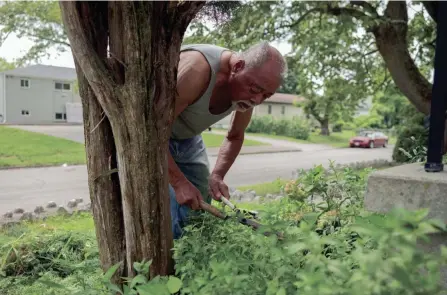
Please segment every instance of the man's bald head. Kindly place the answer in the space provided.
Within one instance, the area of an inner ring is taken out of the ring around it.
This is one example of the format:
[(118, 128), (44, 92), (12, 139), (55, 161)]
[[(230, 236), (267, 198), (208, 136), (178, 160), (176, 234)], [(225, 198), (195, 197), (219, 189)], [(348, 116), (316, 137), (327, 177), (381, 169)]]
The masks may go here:
[(238, 58), (244, 60), (246, 69), (257, 69), (266, 66), (271, 70), (277, 70), (282, 80), (283, 80), (287, 72), (287, 63), (285, 59), (282, 55), (277, 49), (273, 47), (267, 42), (263, 41), (252, 46), (245, 51), (238, 54)]
[(256, 105), (260, 104), (269, 97), (274, 94), (284, 80), (287, 70), (287, 65), (286, 61), (279, 51), (264, 41), (254, 45), (245, 51), (234, 55), (230, 61), (231, 73), (228, 84), (233, 101), (236, 101), (240, 111), (244, 111)]

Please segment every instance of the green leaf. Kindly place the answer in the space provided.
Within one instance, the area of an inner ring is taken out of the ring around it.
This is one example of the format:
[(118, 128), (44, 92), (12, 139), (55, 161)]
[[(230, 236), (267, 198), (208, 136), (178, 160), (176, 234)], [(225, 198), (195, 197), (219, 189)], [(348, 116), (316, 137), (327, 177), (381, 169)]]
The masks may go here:
[(53, 288), (57, 288), (66, 290), (67, 288), (67, 287), (58, 283), (45, 279), (39, 279), (38, 282), (48, 286), (49, 287)]
[(168, 289), (166, 285), (162, 283), (153, 283), (151, 282), (145, 285), (137, 286), (136, 288), (139, 294), (140, 295), (169, 295), (171, 294)]
[(169, 291), (173, 294), (179, 291), (182, 285), (182, 281), (178, 278), (174, 276), (170, 276), (168, 281), (166, 284), (167, 287)]
[(120, 263), (117, 263), (108, 269), (106, 273), (104, 274), (103, 279), (106, 281), (110, 281), (113, 276), (120, 266), (121, 266), (122, 262), (118, 262)]
[(114, 284), (109, 284), (111, 283), (107, 284), (107, 288), (112, 291), (116, 292), (120, 294), (123, 294), (122, 290), (116, 285)]
[(147, 279), (144, 275), (140, 274), (136, 276), (132, 279), (130, 286), (130, 288), (134, 288), (137, 284), (139, 284), (137, 285), (146, 284), (148, 280)]
[(286, 295), (286, 291), (284, 287), (281, 287), (276, 294), (277, 295)]

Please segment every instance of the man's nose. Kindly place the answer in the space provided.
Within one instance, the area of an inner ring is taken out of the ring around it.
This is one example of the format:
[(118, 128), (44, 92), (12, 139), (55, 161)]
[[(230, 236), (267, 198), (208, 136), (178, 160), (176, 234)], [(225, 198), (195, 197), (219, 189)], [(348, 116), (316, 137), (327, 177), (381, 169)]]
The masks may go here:
[(257, 105), (261, 104), (262, 102), (263, 96), (264, 95), (260, 94), (252, 98), (253, 103)]

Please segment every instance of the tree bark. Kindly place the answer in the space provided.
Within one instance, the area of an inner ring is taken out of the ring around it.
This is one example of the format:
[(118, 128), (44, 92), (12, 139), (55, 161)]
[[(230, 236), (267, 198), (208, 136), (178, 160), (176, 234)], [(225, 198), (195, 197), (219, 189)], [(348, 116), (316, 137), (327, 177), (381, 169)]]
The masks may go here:
[(430, 104), (432, 93), (432, 85), (420, 72), (408, 50), (407, 38), (408, 24), (407, 4), (403, 1), (389, 1), (385, 11), (385, 19), (372, 29), (372, 33), (374, 34), (377, 47), (384, 60), (389, 71), (395, 83), (402, 92), (419, 111), (425, 114), (429, 114), (430, 110)]
[(319, 121), (320, 125), (321, 125), (321, 129), (320, 134), (324, 136), (328, 136), (330, 135), (329, 124), (329, 119), (325, 118), (323, 120)]
[[(150, 276), (173, 274), (173, 264), (171, 250), (173, 246), (168, 189), (167, 159), (168, 143), (173, 115), (178, 60), (180, 47), (184, 33), (189, 23), (205, 2), (201, 1), (171, 2), (99, 2), (107, 4), (108, 17), (107, 28), (111, 51), (109, 62), (98, 52), (88, 37), (88, 33), (98, 29), (91, 26), (96, 20), (89, 15), (86, 19), (81, 11), (85, 10), (98, 9), (93, 2), (74, 2), (60, 1), (62, 17), (78, 68), (86, 78), (79, 83), (88, 83), (110, 123), (117, 154), (119, 185), (121, 197), (124, 232), (118, 239), (124, 239), (125, 269), (126, 276), (134, 276), (133, 265), (134, 261), (151, 260)], [(98, 231), (103, 235), (113, 234), (108, 230), (104, 232)], [(82, 23), (91, 25), (83, 28)], [(110, 208), (104, 215), (111, 214)]]
[[(97, 239), (100, 252), (100, 260), (104, 272), (118, 261), (125, 261), (124, 220), (123, 222), (121, 195), (118, 175), (116, 171), (117, 167), (116, 158), (116, 149), (110, 123), (91, 88), (88, 83), (75, 58), (79, 87), (79, 92), (82, 100), (83, 110), (85, 145), (87, 160), (88, 182)], [(107, 59), (107, 6), (100, 2), (96, 2), (91, 5), (82, 5), (80, 12), (82, 19), (86, 21), (82, 24), (87, 33), (87, 37), (97, 53), (103, 59)], [(116, 273), (112, 280), (117, 283), (120, 281), (120, 276), (127, 276), (122, 266)]]

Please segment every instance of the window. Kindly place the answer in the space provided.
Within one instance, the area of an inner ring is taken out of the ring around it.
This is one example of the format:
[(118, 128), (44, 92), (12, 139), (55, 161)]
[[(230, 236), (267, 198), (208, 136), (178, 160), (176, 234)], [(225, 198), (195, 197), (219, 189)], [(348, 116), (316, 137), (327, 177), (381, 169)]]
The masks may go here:
[(63, 90), (68, 91), (72, 88), (71, 87), (70, 83), (55, 82), (55, 89), (58, 90)]
[(29, 111), (27, 110), (22, 110), (21, 113), (23, 116), (29, 116)]
[(66, 120), (67, 118), (66, 113), (55, 113), (55, 119), (58, 120)]
[(268, 105), (268, 114), (271, 114), (272, 112), (272, 106), (270, 105)]
[(21, 78), (20, 83), (21, 88), (29, 88), (29, 84), (30, 84), (28, 79), (22, 79)]
[(281, 114), (284, 115), (285, 113), (285, 106), (282, 106), (281, 109)]

